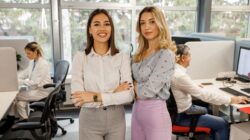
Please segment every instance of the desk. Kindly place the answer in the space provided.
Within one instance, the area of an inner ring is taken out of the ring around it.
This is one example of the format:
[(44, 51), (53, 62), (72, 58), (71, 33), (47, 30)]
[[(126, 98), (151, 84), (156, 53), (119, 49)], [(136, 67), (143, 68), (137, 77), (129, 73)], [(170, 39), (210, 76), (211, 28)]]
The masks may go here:
[[(209, 82), (214, 84), (210, 85), (203, 85), (204, 89), (215, 92), (215, 93), (220, 94), (225, 94), (225, 96), (234, 96), (229, 93), (221, 90), (218, 88), (224, 87), (226, 87), (225, 86), (222, 81), (217, 81), (214, 79), (198, 79), (200, 80), (195, 80), (196, 83), (200, 85), (202, 83), (207, 83)], [(231, 107), (234, 107), (238, 109), (246, 107), (250, 107), (250, 104), (232, 104), (230, 107), (230, 113), (229, 115), (232, 122), (233, 123), (234, 123), (233, 108)], [(231, 88), (236, 90), (239, 91), (244, 94), (248, 95), (250, 94), (243, 91), (239, 90), (242, 88), (248, 88), (246, 87), (250, 86), (249, 84), (242, 83), (237, 81), (234, 85), (229, 88)], [(219, 115), (219, 107), (215, 105), (212, 105), (213, 114), (217, 116)], [(240, 119), (243, 120), (242, 118), (246, 118), (245, 112), (241, 112), (240, 115)]]
[(0, 92), (0, 121), (4, 115), (12, 103), (18, 93), (18, 91), (13, 91), (9, 92)]
[[(221, 90), (219, 88), (225, 87), (222, 81), (217, 81), (214, 79), (198, 79), (200, 80), (195, 80), (196, 83), (200, 85), (202, 83), (214, 83), (211, 85), (203, 85), (204, 89), (212, 91), (219, 94), (223, 94), (231, 96), (234, 96), (229, 93)], [(250, 94), (239, 89), (250, 87), (250, 84), (244, 84), (242, 83), (237, 81), (237, 83), (236, 83), (232, 86), (230, 88), (234, 89), (246, 95), (250, 96)], [(250, 107), (250, 104), (233, 104), (231, 105), (237, 108), (248, 107)]]
[[(250, 122), (244, 122), (246, 123), (232, 124), (231, 127), (230, 136), (230, 140), (236, 140), (240, 138), (242, 140), (249, 140), (250, 136), (249, 134), (250, 126), (249, 127)], [(214, 79), (199, 79), (201, 80), (196, 80), (194, 81), (198, 84), (205, 83), (214, 83), (211, 85), (204, 85), (204, 89), (215, 92), (215, 93), (220, 94), (225, 94), (225, 96), (233, 96), (231, 94), (221, 90), (218, 88), (224, 87), (226, 87), (225, 86), (222, 81), (217, 81)], [(246, 113), (250, 116), (249, 112), (246, 112), (240, 108), (250, 107), (250, 104), (231, 104), (230, 109), (230, 117), (232, 122), (234, 123), (234, 119), (232, 111), (232, 107), (238, 108), (240, 112), (241, 111), (241, 115)], [(237, 81), (234, 85), (229, 88), (231, 88), (241, 92), (242, 93), (248, 95), (250, 95), (250, 94), (240, 90), (240, 89), (249, 87), (250, 85), (248, 84), (244, 84), (240, 82)], [(213, 113), (218, 116), (219, 108), (219, 106), (217, 106), (213, 105)]]

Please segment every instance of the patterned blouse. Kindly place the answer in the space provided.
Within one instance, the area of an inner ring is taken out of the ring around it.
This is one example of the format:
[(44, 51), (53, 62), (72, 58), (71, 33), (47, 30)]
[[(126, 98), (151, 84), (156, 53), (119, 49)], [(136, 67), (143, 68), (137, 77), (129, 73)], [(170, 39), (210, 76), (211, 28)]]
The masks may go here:
[(167, 100), (170, 94), (169, 91), (171, 79), (174, 72), (175, 64), (175, 56), (173, 52), (171, 50), (167, 49), (162, 49), (160, 50), (137, 63), (133, 63), (132, 66), (132, 71), (134, 80), (138, 82), (137, 89), (137, 94), (138, 98), (143, 99), (156, 99)]

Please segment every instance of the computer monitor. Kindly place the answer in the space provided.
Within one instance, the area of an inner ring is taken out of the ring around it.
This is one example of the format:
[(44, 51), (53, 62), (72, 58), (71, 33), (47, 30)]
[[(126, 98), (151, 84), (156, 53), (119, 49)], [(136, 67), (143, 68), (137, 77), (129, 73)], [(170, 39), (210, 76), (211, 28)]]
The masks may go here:
[(247, 82), (249, 82), (250, 80), (250, 48), (245, 47), (241, 46), (240, 48), (237, 67), (236, 73), (240, 79), (242, 79), (246, 81)]
[(172, 40), (175, 41), (176, 45), (180, 44), (184, 44), (188, 42), (201, 41), (200, 38), (190, 37), (186, 37), (176, 36), (172, 36)]

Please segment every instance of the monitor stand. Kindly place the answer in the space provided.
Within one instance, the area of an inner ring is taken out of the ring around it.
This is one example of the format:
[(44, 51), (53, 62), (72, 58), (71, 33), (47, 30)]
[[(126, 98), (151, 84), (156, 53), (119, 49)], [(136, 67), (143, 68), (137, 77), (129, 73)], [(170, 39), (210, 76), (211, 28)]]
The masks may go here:
[(233, 78), (241, 82), (245, 83), (249, 83), (250, 81), (240, 77), (235, 77)]

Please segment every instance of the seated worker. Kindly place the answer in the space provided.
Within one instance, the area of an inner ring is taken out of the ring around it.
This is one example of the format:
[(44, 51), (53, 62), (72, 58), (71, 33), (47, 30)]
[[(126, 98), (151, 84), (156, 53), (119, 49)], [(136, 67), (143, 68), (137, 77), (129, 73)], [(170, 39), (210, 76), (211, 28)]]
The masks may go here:
[[(192, 96), (202, 100), (209, 103), (219, 105), (226, 104), (230, 104), (247, 103), (247, 101), (250, 101), (247, 97), (241, 96), (227, 96), (215, 93), (216, 92), (207, 91), (198, 85), (190, 78), (186, 72), (186, 68), (189, 66), (191, 59), (191, 55), (189, 51), (189, 47), (185, 45), (177, 45), (177, 50), (176, 54), (177, 62), (176, 67), (171, 83), (171, 88), (176, 101), (177, 106), (178, 110), (178, 115), (176, 120), (178, 125), (189, 126), (190, 124), (190, 117), (189, 113), (196, 112), (206, 112), (206, 108), (192, 104)], [(213, 140), (229, 140), (229, 126), (227, 121), (220, 117), (215, 116), (207, 114), (200, 116), (197, 126), (208, 127), (212, 129), (212, 134)]]
[(24, 50), (28, 59), (30, 60), (30, 62), (27, 68), (18, 75), (18, 78), (19, 86), (26, 86), (26, 90), (20, 90), (16, 98), (13, 102), (8, 112), (6, 123), (2, 126), (0, 132), (4, 131), (8, 128), (14, 123), (15, 117), (20, 117), (20, 119), (27, 119), (28, 117), (28, 106), (27, 106), (30, 101), (37, 101), (48, 96), (49, 92), (50, 91), (43, 89), (43, 85), (47, 84), (52, 83), (52, 81), (50, 75), (49, 65), (47, 61), (42, 57), (43, 53), (42, 49), (38, 43), (34, 42), (30, 42), (25, 46)]

